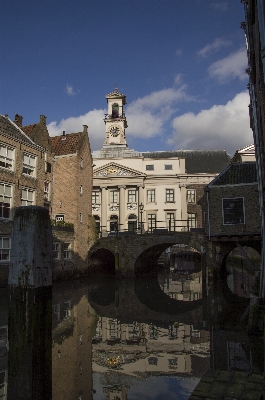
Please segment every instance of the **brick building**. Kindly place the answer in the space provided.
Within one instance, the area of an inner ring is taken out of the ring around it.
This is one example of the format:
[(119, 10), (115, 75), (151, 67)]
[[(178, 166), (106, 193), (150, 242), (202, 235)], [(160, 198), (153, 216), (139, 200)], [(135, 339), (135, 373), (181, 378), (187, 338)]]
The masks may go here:
[[(265, 83), (264, 79), (265, 75), (265, 7), (264, 0), (241, 0), (244, 5), (245, 13), (245, 21), (241, 23), (241, 27), (245, 30), (248, 61), (249, 68), (245, 71), (249, 74), (249, 82), (250, 104), (249, 108), (250, 116), (250, 125), (253, 131), (253, 136), (254, 140), (258, 175), (257, 177), (260, 203), (260, 207), (263, 244), (262, 248), (265, 249), (265, 170), (264, 166), (265, 160)], [(261, 262), (261, 281), (260, 294), (265, 300), (265, 253), (263, 250)]]
[(45, 188), (45, 182), (52, 182), (51, 171), (47, 169), (48, 152), (46, 148), (37, 144), (17, 125), (6, 116), (0, 115), (0, 189), (1, 193), (0, 230), (0, 262), (1, 266), (0, 271), (6, 275), (10, 258), (12, 222), (15, 208), (21, 206), (35, 205), (42, 206), (49, 206), (46, 195)]
[(210, 241), (222, 237), (230, 241), (234, 237), (244, 236), (249, 237), (255, 237), (260, 240), (261, 219), (259, 212), (258, 184), (257, 179), (256, 162), (249, 162), (245, 163), (232, 163), (206, 187), (207, 199), (207, 234)]
[(77, 263), (80, 268), (87, 266), (87, 255), (89, 247), (89, 228), (91, 221), (91, 209), (92, 177), (92, 161), (87, 129), (85, 124), (82, 132), (67, 134), (64, 133), (60, 136), (52, 137), (51, 139), (54, 156), (54, 174), (53, 197), (52, 217), (56, 225), (53, 230), (54, 242), (54, 251), (56, 268), (74, 268)]

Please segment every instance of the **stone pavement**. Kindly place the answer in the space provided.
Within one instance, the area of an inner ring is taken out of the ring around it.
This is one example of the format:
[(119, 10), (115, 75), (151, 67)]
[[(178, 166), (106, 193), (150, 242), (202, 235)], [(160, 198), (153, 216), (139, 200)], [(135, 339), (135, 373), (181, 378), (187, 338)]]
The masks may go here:
[(190, 396), (189, 400), (202, 400), (200, 399), (209, 400), (219, 399), (230, 400), (265, 400), (265, 377), (261, 375), (244, 373), (245, 372), (234, 372), (215, 370), (216, 371), (209, 370), (203, 377)]

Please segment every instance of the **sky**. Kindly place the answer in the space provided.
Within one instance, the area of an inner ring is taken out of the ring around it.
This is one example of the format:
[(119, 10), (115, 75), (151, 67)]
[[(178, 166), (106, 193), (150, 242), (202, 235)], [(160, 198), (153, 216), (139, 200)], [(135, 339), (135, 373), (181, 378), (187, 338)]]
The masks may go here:
[(127, 102), (125, 109), (128, 126), (126, 133), (128, 147), (139, 151), (216, 149), (225, 150), (232, 156), (236, 150), (254, 142), (249, 125), (248, 107), (249, 103), (246, 49), (244, 31), (239, 27), (244, 18), (244, 8), (239, 0), (68, 0), (1, 0), (0, 27), (1, 40), (0, 87), (0, 114), (7, 114), (13, 121), (15, 114), (23, 115), (23, 125), (38, 123), (40, 115), (46, 115), (48, 129), (51, 136), (82, 131), (84, 124), (88, 125), (89, 137), (92, 151), (102, 148), (105, 136), (105, 125), (103, 120), (107, 105), (105, 96), (117, 87), (120, 93), (126, 94)]

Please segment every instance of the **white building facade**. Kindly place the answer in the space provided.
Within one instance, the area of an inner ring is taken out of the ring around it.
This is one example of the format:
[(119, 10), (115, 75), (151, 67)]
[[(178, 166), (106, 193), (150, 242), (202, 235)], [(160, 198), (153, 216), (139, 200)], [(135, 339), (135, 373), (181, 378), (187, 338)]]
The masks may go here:
[[(166, 229), (170, 231), (179, 231), (197, 227), (197, 213), (188, 213), (188, 203), (196, 203), (200, 200), (196, 197), (196, 187), (206, 186), (229, 162), (230, 158), (226, 152), (209, 152), (211, 157), (204, 152), (192, 151), (180, 151), (141, 153), (128, 148), (126, 141), (125, 131), (127, 127), (127, 123), (123, 107), (126, 103), (126, 96), (120, 93), (116, 89), (106, 97), (108, 105), (108, 112), (105, 116), (106, 138), (102, 149), (92, 153), (94, 168), (93, 178), (92, 211), (99, 229), (103, 236), (110, 232), (123, 231), (128, 231), (136, 233), (152, 232), (159, 229)], [(200, 162), (203, 156), (209, 159), (207, 165), (209, 172), (200, 172), (208, 169), (205, 165), (205, 159)], [(196, 163), (198, 167), (196, 173)]]

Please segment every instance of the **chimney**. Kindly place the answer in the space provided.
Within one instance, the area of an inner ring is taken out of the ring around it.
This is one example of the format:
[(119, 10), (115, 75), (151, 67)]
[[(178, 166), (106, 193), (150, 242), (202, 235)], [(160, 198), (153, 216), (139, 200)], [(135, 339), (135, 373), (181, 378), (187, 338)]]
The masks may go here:
[(66, 138), (65, 131), (63, 131), (62, 138), (62, 140), (65, 140)]
[(44, 115), (40, 115), (40, 123), (41, 123), (46, 126), (46, 117)]
[(16, 114), (15, 117), (14, 123), (20, 128), (22, 128), (22, 123), (23, 117), (18, 114)]
[(83, 125), (83, 133), (88, 133), (88, 125)]

